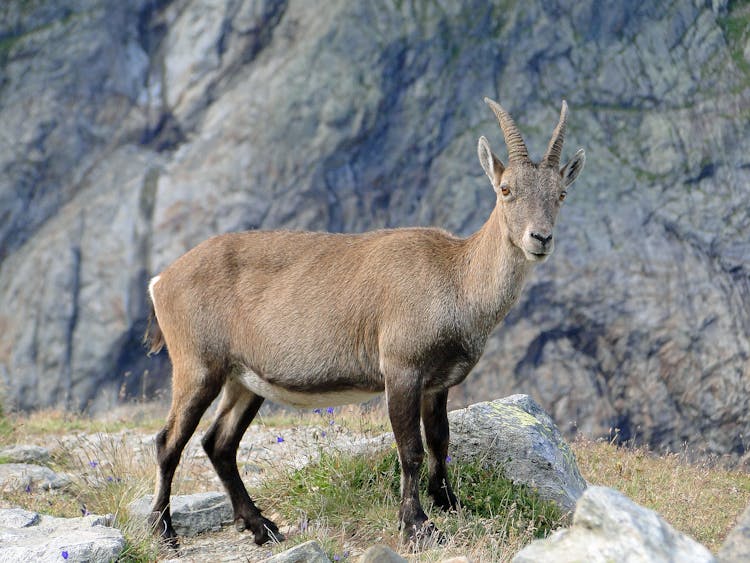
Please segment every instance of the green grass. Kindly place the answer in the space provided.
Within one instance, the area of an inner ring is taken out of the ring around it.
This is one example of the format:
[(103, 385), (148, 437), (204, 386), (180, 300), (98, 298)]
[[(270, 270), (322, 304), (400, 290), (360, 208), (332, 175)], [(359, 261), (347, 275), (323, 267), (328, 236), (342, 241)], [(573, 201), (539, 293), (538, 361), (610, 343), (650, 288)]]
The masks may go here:
[[(297, 525), (302, 532), (294, 542), (325, 537), (330, 556), (345, 554), (353, 546), (363, 549), (376, 543), (384, 543), (401, 553), (408, 547), (401, 544), (397, 525), (400, 472), (395, 450), (367, 456), (355, 456), (334, 452), (321, 452), (320, 461), (298, 470), (282, 472), (251, 493), (260, 505), (269, 508), (280, 515), (281, 521)], [(538, 537), (543, 537), (562, 524), (562, 514), (553, 504), (540, 500), (537, 495), (526, 487), (514, 484), (498, 471), (469, 463), (451, 464), (453, 482), (463, 505), (458, 511), (446, 513), (433, 506), (426, 492), (426, 475), (423, 469), (421, 496), (429, 516), (447, 538), (446, 546), (432, 548), (418, 556), (426, 560), (449, 553), (460, 554), (472, 553), (480, 559), (509, 560), (527, 542)], [(276, 549), (288, 549), (286, 543)]]
[(728, 14), (717, 20), (723, 31), (733, 59), (739, 70), (744, 74), (746, 78), (750, 78), (750, 63), (744, 58), (744, 49), (747, 42), (750, 37), (750, 3), (746, 0), (730, 1)]

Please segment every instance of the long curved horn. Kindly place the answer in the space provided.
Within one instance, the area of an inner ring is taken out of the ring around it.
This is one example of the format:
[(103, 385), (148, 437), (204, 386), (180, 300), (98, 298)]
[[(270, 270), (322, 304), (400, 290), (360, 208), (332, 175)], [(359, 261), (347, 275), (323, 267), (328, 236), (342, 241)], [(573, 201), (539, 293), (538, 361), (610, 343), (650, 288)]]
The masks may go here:
[(496, 102), (487, 97), (483, 99), (496, 115), (503, 133), (508, 150), (510, 162), (525, 162), (529, 161), (528, 152), (527, 148), (519, 131), (515, 123), (508, 113)]
[(565, 132), (568, 109), (566, 101), (563, 99), (559, 121), (553, 133), (547, 149), (542, 159), (542, 163), (551, 167), (559, 167)]

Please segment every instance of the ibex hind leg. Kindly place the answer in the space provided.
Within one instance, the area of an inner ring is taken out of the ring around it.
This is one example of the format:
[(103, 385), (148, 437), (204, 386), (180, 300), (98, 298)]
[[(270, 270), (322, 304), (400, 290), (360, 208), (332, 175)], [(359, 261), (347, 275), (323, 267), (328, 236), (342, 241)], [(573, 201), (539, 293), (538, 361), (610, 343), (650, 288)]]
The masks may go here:
[(218, 394), (222, 384), (217, 377), (211, 377), (206, 370), (185, 363), (173, 363), (173, 379), (172, 402), (165, 427), (156, 435), (156, 450), (158, 467), (156, 488), (150, 519), (155, 531), (174, 548), (178, 547), (177, 536), (172, 524), (169, 505), (173, 478), (183, 450), (196, 428), (203, 414)]
[(235, 526), (239, 532), (249, 528), (253, 533), (255, 543), (261, 545), (269, 541), (280, 541), (284, 539), (275, 523), (265, 518), (249, 496), (240, 476), (236, 460), (236, 454), (241, 439), (247, 428), (254, 418), (265, 399), (249, 391), (239, 383), (230, 380), (225, 385), (220, 403), (213, 422), (203, 439), (203, 446), (226, 490), (230, 497), (233, 506)]

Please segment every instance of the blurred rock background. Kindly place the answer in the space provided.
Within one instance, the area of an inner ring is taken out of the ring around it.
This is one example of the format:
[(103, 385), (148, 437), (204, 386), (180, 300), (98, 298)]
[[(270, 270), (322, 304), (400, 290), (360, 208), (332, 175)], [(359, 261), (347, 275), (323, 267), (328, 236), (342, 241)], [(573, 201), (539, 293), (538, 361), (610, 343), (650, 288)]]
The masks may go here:
[(634, 439), (658, 447), (743, 456), (750, 441), (750, 2), (735, 0), (650, 0), (636, 4), (609, 0), (386, 1), (226, 0), (6, 0), (0, 7), (0, 383), (8, 407), (26, 409), (50, 406), (97, 411), (134, 397), (152, 397), (170, 386), (167, 357), (146, 359), (140, 343), (147, 316), (146, 280), (178, 256), (213, 233), (259, 228), (291, 228), (356, 232), (381, 227), (437, 225), (467, 236), (485, 221), (495, 200), (476, 158), (476, 138), (485, 134), (498, 154), (506, 154), (499, 127), (481, 97), (498, 99), (518, 121), (534, 158), (542, 155), (564, 97), (571, 107), (564, 161), (580, 146), (587, 150), (587, 165), (560, 214), (555, 257), (535, 270), (519, 304), (492, 337), (482, 362), (452, 396), (452, 407), (522, 391), (536, 397), (566, 431)]

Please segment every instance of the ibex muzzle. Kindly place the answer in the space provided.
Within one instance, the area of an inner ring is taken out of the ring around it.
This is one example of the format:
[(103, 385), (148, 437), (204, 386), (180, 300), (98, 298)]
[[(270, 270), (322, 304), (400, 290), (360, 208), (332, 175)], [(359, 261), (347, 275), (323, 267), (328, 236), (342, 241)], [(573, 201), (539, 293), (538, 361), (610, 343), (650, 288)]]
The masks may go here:
[(566, 166), (559, 166), (567, 115), (566, 102), (542, 162), (533, 164), (515, 123), (500, 105), (486, 99), (499, 121), (510, 153), (507, 167), (493, 154), (485, 137), (479, 138), (479, 159), (497, 194), (496, 204), (483, 228), (465, 240), (433, 228), (392, 229), (353, 235), (280, 231), (258, 231), (215, 236), (182, 256), (151, 281), (150, 290), (156, 321), (148, 333), (153, 353), (166, 343), (173, 366), (172, 403), (166, 424), (156, 438), (158, 465), (156, 493), (152, 509), (155, 529), (176, 544), (169, 508), (172, 480), (183, 449), (209, 404), (222, 393), (214, 420), (202, 443), (231, 499), (237, 530), (251, 529), (258, 544), (280, 537), (276, 524), (265, 518), (250, 498), (237, 470), (236, 453), (241, 438), (266, 398), (298, 406), (329, 405), (358, 401), (384, 390), (401, 466), (401, 502), (398, 519), (406, 537), (414, 539), (436, 533), (422, 508), (418, 492), (419, 470), (424, 457), (420, 419), (429, 456), (429, 493), (439, 507), (448, 510), (458, 505), (445, 468), (449, 437), (447, 402), (449, 388), (463, 381), (482, 354), (490, 332), (516, 302), (532, 263), (546, 259), (553, 252), (553, 226), (566, 192), (584, 166), (584, 153), (580, 150)]

